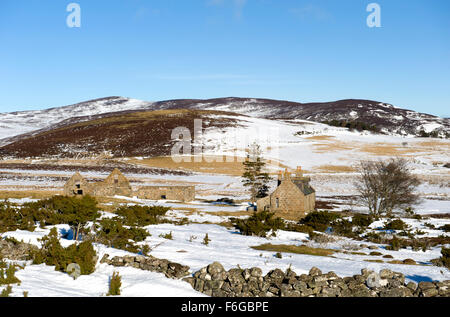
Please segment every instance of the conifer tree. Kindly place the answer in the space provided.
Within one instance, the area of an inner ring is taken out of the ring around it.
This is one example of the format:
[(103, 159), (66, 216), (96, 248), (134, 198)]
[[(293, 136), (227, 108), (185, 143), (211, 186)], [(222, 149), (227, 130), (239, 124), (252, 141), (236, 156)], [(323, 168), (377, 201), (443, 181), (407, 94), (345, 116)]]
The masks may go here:
[(250, 147), (245, 161), (243, 162), (244, 168), (244, 172), (242, 176), (243, 180), (242, 181), (244, 186), (249, 188), (252, 203), (254, 203), (258, 198), (262, 198), (268, 195), (269, 188), (267, 184), (271, 179), (268, 173), (263, 171), (266, 163), (262, 156), (262, 151), (259, 145), (254, 142)]
[(109, 286), (109, 290), (107, 294), (107, 296), (117, 296), (121, 294), (121, 290), (120, 289), (122, 285), (121, 278), (121, 277), (118, 272), (113, 272), (113, 274), (111, 278), (110, 279)]

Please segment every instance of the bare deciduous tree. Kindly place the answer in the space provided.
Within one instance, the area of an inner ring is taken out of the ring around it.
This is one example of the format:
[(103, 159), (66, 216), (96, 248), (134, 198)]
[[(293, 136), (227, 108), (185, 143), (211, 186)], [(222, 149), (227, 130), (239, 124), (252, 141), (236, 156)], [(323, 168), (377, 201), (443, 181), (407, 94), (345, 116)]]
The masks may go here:
[(370, 213), (377, 216), (383, 214), (391, 215), (394, 210), (411, 206), (420, 202), (419, 196), (413, 192), (420, 184), (420, 180), (410, 172), (408, 165), (408, 161), (402, 158), (393, 158), (385, 161), (362, 161), (359, 163), (358, 170), (360, 174), (357, 181), (355, 182), (355, 186), (360, 194), (361, 201), (369, 208)]

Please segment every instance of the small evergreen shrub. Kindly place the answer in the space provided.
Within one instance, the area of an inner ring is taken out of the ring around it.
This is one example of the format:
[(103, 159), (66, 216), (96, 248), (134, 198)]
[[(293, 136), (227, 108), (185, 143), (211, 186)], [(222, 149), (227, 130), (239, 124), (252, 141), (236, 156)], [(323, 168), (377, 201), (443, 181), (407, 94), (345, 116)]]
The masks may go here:
[(442, 225), (444, 226), (439, 227), (439, 231), (440, 230), (447, 232), (450, 232), (450, 224), (445, 224), (447, 225)]
[(111, 219), (106, 218), (99, 221), (95, 228), (95, 232), (96, 236), (98, 242), (114, 248), (120, 249), (131, 252), (135, 253), (142, 252), (139, 248), (135, 243), (144, 241), (150, 235), (145, 229), (137, 227), (131, 227), (127, 228), (123, 226), (121, 218), (120, 217), (110, 218)]
[(72, 228), (76, 236), (83, 230), (83, 226), (89, 221), (94, 221), (99, 215), (97, 206), (97, 202), (94, 198), (89, 196), (77, 197), (54, 196), (50, 198), (24, 204), (20, 207), (14, 206), (6, 201), (0, 204), (0, 232), (20, 230), (34, 231), (37, 223), (42, 227), (46, 225), (69, 224)]
[(272, 230), (274, 234), (278, 230), (282, 230), (285, 228), (285, 224), (284, 220), (278, 217), (274, 217), (275, 214), (267, 211), (262, 211), (258, 212), (254, 212), (253, 215), (246, 219), (230, 219), (233, 223), (236, 228), (244, 235), (252, 236), (266, 237), (268, 232)]
[(314, 230), (324, 232), (330, 226), (332, 222), (340, 218), (340, 216), (336, 213), (324, 211), (314, 211), (316, 212), (309, 213), (306, 217), (301, 220), (300, 220), (299, 224), (307, 225), (308, 226), (314, 229)]
[(12, 293), (12, 289), (11, 285), (8, 285), (5, 289), (4, 288), (0, 294), (0, 297), (10, 297), (8, 296)]
[(107, 294), (107, 296), (117, 296), (121, 294), (121, 290), (120, 289), (122, 285), (121, 280), (121, 278), (118, 272), (113, 272), (113, 274), (109, 282), (109, 290)]
[(353, 232), (353, 224), (351, 221), (344, 219), (340, 219), (336, 221), (335, 221), (331, 224), (333, 232), (334, 233), (338, 235), (347, 237), (352, 238), (356, 236), (355, 232)]
[(384, 228), (390, 230), (404, 230), (408, 228), (407, 224), (405, 222), (400, 219), (394, 219), (390, 221), (386, 223), (385, 222)]
[(169, 240), (173, 240), (172, 230), (171, 232), (164, 234), (160, 234), (159, 237)]
[(6, 285), (19, 283), (21, 282), (15, 275), (16, 270), (16, 266), (14, 264), (10, 264), (6, 269), (0, 269), (0, 285)]
[(380, 233), (374, 232), (370, 231), (372, 232), (368, 232), (364, 237), (367, 241), (375, 243), (384, 243), (385, 239)]
[(445, 267), (449, 269), (450, 269), (450, 248), (441, 247), (441, 257), (436, 259), (431, 260), (432, 263), (438, 266)]
[(289, 231), (305, 233), (309, 234), (309, 233), (314, 231), (315, 230), (311, 227), (306, 225), (294, 223), (286, 223), (284, 230)]
[(211, 241), (208, 236), (208, 234), (207, 232), (203, 240), (203, 244), (207, 246), (208, 246), (210, 241)]
[(0, 233), (11, 231), (21, 230), (30, 231), (34, 231), (36, 227), (34, 217), (28, 213), (21, 211), (19, 207), (13, 205), (8, 201), (6, 200), (0, 203)]
[(367, 228), (374, 220), (372, 216), (371, 215), (361, 214), (355, 214), (352, 218), (352, 222), (355, 226)]
[(124, 224), (128, 226), (139, 226), (141, 227), (150, 225), (154, 225), (166, 222), (163, 217), (167, 212), (171, 208), (159, 206), (143, 206), (135, 205), (133, 206), (123, 206), (118, 208), (115, 213), (120, 216), (124, 219)]
[(397, 251), (402, 247), (402, 243), (401, 239), (397, 238), (397, 236), (395, 236), (390, 240), (389, 244), (386, 248), (386, 250), (390, 250)]
[(55, 270), (58, 271), (65, 272), (67, 267), (71, 263), (77, 263), (80, 267), (82, 275), (89, 275), (95, 271), (96, 258), (96, 253), (91, 242), (89, 241), (85, 241), (79, 244), (75, 243), (66, 248), (62, 247), (59, 241), (56, 228), (52, 228), (49, 234), (41, 239), (42, 243), (42, 248), (38, 250), (33, 250), (31, 255), (33, 260), (33, 264), (40, 264), (45, 263), (46, 265), (55, 266)]

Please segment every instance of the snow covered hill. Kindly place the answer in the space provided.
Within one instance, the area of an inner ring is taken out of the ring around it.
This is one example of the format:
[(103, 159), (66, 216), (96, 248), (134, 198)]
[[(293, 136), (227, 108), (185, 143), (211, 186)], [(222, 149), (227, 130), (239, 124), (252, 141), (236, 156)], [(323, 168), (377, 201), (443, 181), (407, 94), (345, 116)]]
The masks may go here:
[(244, 98), (222, 98), (205, 100), (185, 99), (154, 102), (150, 102), (121, 97), (108, 97), (87, 101), (73, 105), (43, 110), (5, 113), (0, 113), (0, 144), (6, 144), (18, 139), (8, 140), (8, 138), (48, 128), (60, 122), (59, 126), (77, 122), (90, 120), (93, 116), (113, 114), (117, 112), (126, 112), (148, 110), (181, 109), (211, 110), (233, 112), (259, 118), (290, 120), (306, 120), (320, 122), (335, 120), (339, 121), (360, 122), (370, 125), (376, 125), (382, 132), (403, 135), (413, 135), (418, 136), (422, 133), (435, 133), (440, 136), (450, 135), (450, 118), (442, 118), (405, 109), (401, 109), (385, 103), (367, 100), (355, 100), (351, 99), (332, 102), (316, 103), (299, 103), (266, 99)]
[(16, 136), (25, 133), (42, 129), (53, 125), (67, 119), (75, 117), (85, 117), (86, 121), (91, 116), (106, 113), (138, 109), (142, 109), (152, 104), (149, 102), (120, 97), (109, 97), (87, 101), (72, 105), (41, 110), (25, 111), (5, 113), (0, 113), (0, 139)]
[(434, 132), (440, 136), (450, 135), (450, 120), (410, 110), (397, 108), (389, 104), (375, 101), (347, 99), (333, 102), (313, 103), (299, 103), (265, 99), (243, 98), (221, 98), (206, 100), (177, 100), (158, 102), (154, 104), (152, 108), (164, 109), (183, 108), (216, 110), (233, 112), (255, 117), (270, 119), (297, 120), (307, 120), (317, 122), (333, 121), (332, 120), (364, 123), (368, 125), (374, 125), (383, 132), (404, 135), (412, 135), (419, 136), (422, 132), (429, 133)]

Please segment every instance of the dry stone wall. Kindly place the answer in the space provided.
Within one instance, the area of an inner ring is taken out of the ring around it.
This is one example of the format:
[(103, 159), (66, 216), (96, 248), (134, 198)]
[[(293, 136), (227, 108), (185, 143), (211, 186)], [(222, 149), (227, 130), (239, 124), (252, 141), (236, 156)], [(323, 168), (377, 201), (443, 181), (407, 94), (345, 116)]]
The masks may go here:
[(308, 274), (297, 275), (291, 270), (284, 271), (276, 269), (263, 276), (261, 268), (241, 269), (237, 268), (226, 271), (220, 263), (216, 262), (196, 272), (192, 277), (183, 278), (196, 290), (210, 296), (217, 297), (425, 297), (450, 296), (450, 281), (436, 282), (421, 282), (417, 284), (412, 282), (406, 283), (404, 274), (384, 269), (378, 273), (365, 269), (361, 270), (361, 274), (343, 278), (338, 276), (333, 272), (323, 273), (317, 268), (313, 267)]
[[(450, 280), (439, 282), (422, 281), (417, 284), (413, 282), (406, 283), (404, 274), (385, 269), (378, 272), (362, 269), (360, 274), (349, 277), (340, 277), (333, 272), (322, 273), (320, 269), (313, 267), (308, 274), (297, 275), (294, 271), (290, 270), (283, 271), (279, 269), (272, 270), (264, 276), (261, 269), (256, 267), (248, 269), (234, 268), (226, 271), (220, 263), (215, 262), (190, 275), (188, 266), (151, 256), (129, 255), (121, 257), (115, 256), (110, 259), (108, 254), (105, 254), (100, 262), (119, 267), (132, 267), (149, 271), (163, 273), (167, 278), (182, 279), (187, 282), (196, 290), (204, 294), (214, 297), (450, 297)], [(25, 243), (9, 241), (0, 239), (0, 257), (12, 260), (28, 260), (30, 251), (36, 247)]]
[(116, 256), (109, 260), (109, 255), (105, 254), (99, 263), (104, 263), (118, 267), (132, 267), (144, 270), (155, 272), (163, 273), (166, 277), (170, 278), (179, 279), (189, 275), (189, 267), (173, 262), (163, 259), (159, 259), (152, 256), (144, 257), (146, 256), (126, 256), (122, 257)]

